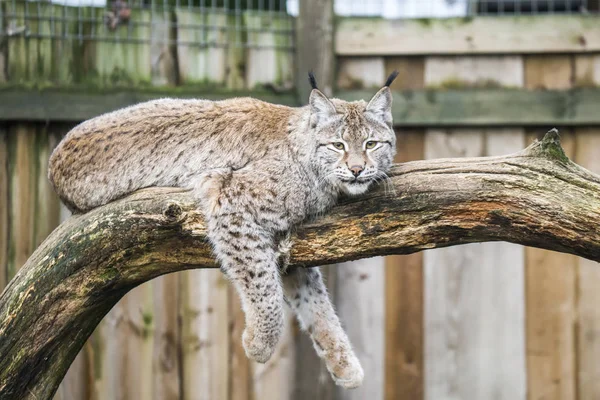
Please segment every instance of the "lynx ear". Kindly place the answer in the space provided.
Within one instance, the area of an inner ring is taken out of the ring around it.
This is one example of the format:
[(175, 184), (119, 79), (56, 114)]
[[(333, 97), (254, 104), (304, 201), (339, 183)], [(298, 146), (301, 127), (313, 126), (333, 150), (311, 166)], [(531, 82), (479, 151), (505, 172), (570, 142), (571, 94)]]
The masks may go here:
[(371, 113), (384, 122), (389, 126), (393, 125), (392, 124), (392, 95), (390, 90), (388, 86), (385, 86), (376, 93), (370, 101), (366, 107), (366, 111)]
[(336, 114), (336, 110), (333, 104), (321, 91), (317, 89), (313, 89), (310, 94), (309, 103), (311, 108), (312, 114), (317, 117), (317, 121), (321, 121), (333, 116)]

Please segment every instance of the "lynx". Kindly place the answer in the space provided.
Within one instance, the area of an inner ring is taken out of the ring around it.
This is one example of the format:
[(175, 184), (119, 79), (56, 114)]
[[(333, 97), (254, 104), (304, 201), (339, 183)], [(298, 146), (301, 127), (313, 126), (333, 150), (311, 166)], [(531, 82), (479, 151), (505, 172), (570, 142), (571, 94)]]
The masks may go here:
[(248, 357), (263, 364), (271, 357), (283, 328), (283, 302), (287, 303), (296, 314), (302, 328), (308, 332), (315, 348), (337, 384), (347, 388), (359, 387), (363, 378), (363, 371), (330, 301), (319, 268), (288, 268), (282, 261), (290, 250), (289, 233), (302, 222), (331, 208), (341, 194), (360, 195), (376, 182), (386, 178), (395, 153), (395, 136), (392, 126), (392, 96), (389, 87), (398, 74), (394, 72), (368, 103), (364, 101), (349, 102), (328, 98), (318, 89), (313, 74), (308, 74), (312, 88), (308, 106), (294, 108), (272, 104), (250, 98), (237, 98), (221, 101), (164, 99), (146, 102), (97, 117), (82, 123), (70, 131), (50, 156), (49, 179), (62, 200), (73, 212), (84, 213), (142, 188), (155, 186), (180, 187), (190, 189), (205, 216), (209, 238), (222, 270), (238, 291), (245, 314), (244, 347)]

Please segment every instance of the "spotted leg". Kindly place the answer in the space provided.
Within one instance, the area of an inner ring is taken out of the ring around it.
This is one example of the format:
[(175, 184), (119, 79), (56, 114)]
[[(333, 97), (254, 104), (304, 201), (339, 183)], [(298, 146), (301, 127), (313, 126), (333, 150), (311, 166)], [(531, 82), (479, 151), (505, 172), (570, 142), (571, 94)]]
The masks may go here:
[(359, 386), (362, 382), (364, 374), (361, 366), (353, 351), (348, 338), (342, 327), (329, 298), (319, 268), (294, 268), (289, 270), (282, 276), (286, 301), (295, 312), (302, 328), (308, 332), (319, 357), (323, 359), (328, 370), (337, 384), (346, 388), (354, 388)]

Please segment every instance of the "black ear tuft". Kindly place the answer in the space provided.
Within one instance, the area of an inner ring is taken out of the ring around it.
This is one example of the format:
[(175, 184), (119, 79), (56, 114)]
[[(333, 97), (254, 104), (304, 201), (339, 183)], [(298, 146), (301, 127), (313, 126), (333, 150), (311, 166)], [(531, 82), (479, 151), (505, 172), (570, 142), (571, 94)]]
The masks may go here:
[(316, 79), (313, 72), (311, 70), (308, 74), (310, 84), (313, 89), (318, 89)]
[(396, 70), (394, 70), (389, 76), (386, 81), (384, 86), (387, 87), (391, 86), (392, 83), (396, 78), (399, 74), (400, 73)]

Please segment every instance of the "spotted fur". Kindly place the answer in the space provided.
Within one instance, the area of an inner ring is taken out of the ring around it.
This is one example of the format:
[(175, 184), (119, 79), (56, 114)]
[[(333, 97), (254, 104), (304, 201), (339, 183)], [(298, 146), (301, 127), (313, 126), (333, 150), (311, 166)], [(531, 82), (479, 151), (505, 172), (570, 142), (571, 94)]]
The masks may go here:
[(312, 338), (315, 348), (337, 383), (345, 387), (356, 387), (362, 382), (363, 372), (331, 304), (318, 269), (280, 269), (279, 261), (289, 253), (289, 231), (308, 218), (324, 212), (334, 205), (341, 192), (353, 195), (364, 193), (376, 180), (384, 179), (395, 152), (395, 137), (392, 127), (390, 90), (386, 85), (367, 103), (363, 101), (349, 102), (328, 98), (317, 89), (312, 90), (308, 107), (294, 108), (276, 105), (249, 98), (239, 98), (221, 101), (163, 99), (144, 103), (97, 117), (83, 123), (71, 130), (52, 154), (49, 165), (49, 179), (65, 204), (75, 212), (86, 212), (144, 187), (167, 186), (191, 189), (206, 217), (209, 238), (224, 272), (237, 289), (246, 317), (243, 342), (247, 355), (258, 362), (266, 362), (271, 356), (282, 331), (283, 320), (282, 303), (288, 303)]

